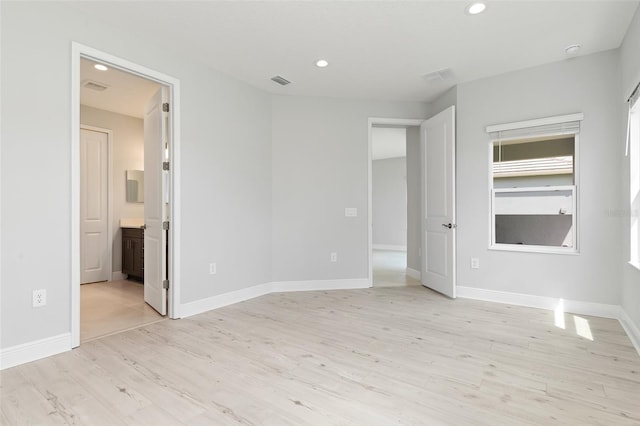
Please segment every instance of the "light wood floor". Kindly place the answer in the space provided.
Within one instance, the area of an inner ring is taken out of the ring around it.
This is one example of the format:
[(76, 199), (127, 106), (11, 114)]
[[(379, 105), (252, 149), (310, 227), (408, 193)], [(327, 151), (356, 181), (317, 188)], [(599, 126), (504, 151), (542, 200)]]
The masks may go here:
[(407, 252), (384, 250), (373, 250), (373, 287), (402, 287), (412, 285), (422, 285), (419, 281), (412, 278), (406, 275), (407, 259)]
[(119, 281), (103, 282), (81, 285), (81, 342), (101, 337), (158, 321), (164, 318), (144, 302), (143, 285), (137, 282), (125, 280)]
[[(1, 371), (0, 423), (10, 425), (42, 424), (137, 425), (420, 425), (640, 425), (640, 359), (617, 321), (565, 314), (565, 330), (554, 325), (554, 312), (464, 299), (449, 300), (421, 286), (343, 291), (282, 293), (265, 296), (181, 320), (167, 320), (86, 343), (74, 351)], [(577, 335), (588, 330), (593, 340)]]

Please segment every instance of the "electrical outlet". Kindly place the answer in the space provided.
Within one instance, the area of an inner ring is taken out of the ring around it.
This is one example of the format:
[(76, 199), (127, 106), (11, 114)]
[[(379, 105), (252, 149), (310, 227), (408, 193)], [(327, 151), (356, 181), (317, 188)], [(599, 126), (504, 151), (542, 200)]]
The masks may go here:
[(33, 293), (33, 307), (38, 307), (45, 306), (46, 304), (46, 290), (44, 289), (40, 289), (38, 290), (34, 290)]
[(474, 269), (478, 269), (480, 268), (479, 259), (477, 258), (471, 258), (471, 268)]
[(337, 253), (335, 252), (331, 252), (330, 257), (330, 261), (333, 262), (337, 262)]
[(215, 274), (217, 273), (217, 264), (215, 263), (210, 263), (210, 274), (214, 275)]

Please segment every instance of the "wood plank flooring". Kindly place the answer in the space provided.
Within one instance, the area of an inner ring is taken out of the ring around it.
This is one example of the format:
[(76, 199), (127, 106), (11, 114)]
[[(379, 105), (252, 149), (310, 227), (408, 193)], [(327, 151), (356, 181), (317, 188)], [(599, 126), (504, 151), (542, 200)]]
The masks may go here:
[[(565, 314), (566, 329), (554, 326), (554, 312), (464, 299), (450, 300), (419, 286), (344, 291), (310, 292), (272, 294), (181, 320), (165, 321), (84, 343), (79, 349), (0, 372), (1, 400), (0, 423), (10, 425), (43, 424), (134, 425), (514, 425), (640, 425), (640, 358), (616, 320)], [(585, 323), (593, 340), (578, 335), (585, 334)]]

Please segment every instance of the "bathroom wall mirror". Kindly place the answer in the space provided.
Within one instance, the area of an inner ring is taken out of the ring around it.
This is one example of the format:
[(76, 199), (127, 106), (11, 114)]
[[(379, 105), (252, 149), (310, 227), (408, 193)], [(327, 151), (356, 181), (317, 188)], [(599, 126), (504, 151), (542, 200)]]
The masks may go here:
[(126, 201), (132, 203), (144, 203), (144, 171), (140, 170), (126, 170)]

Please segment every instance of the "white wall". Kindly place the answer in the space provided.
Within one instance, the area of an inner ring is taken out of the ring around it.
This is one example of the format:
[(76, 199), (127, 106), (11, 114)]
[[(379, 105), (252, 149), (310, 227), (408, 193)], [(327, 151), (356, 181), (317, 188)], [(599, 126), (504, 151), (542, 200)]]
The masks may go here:
[[(323, 98), (274, 96), (272, 113), (273, 167), (273, 281), (285, 281), (364, 278), (368, 277), (367, 209), (368, 179), (368, 117), (403, 118), (424, 118), (428, 116), (426, 103), (414, 103), (357, 101)], [(344, 216), (345, 206), (358, 208), (358, 216), (352, 219)], [(338, 262), (330, 263), (330, 252), (338, 252)]]
[(407, 267), (419, 271), (421, 270), (420, 248), (421, 246), (421, 221), (420, 217), (421, 213), (421, 187), (420, 154), (420, 134), (418, 126), (412, 126), (407, 128), (407, 155), (406, 159), (407, 177)]
[[(177, 52), (165, 51), (152, 40), (146, 41), (128, 33), (126, 28), (107, 27), (93, 17), (85, 17), (69, 12), (65, 3), (2, 3), (1, 38), (2, 87), (1, 100), (2, 141), (1, 188), (2, 221), (0, 234), (1, 254), (1, 349), (70, 332), (70, 180), (71, 42), (76, 41), (175, 77), (181, 80), (182, 153), (182, 277), (182, 303), (270, 281), (271, 277), (271, 140), (271, 102), (267, 94), (216, 72)], [(36, 309), (31, 308), (32, 291), (36, 288), (47, 289), (47, 306)], [(209, 275), (209, 262), (217, 262), (218, 275)]]
[(142, 119), (115, 113), (82, 105), (81, 110), (81, 124), (104, 128), (112, 131), (112, 181), (110, 182), (112, 194), (112, 234), (110, 239), (112, 246), (112, 272), (122, 272), (122, 248), (120, 222), (120, 218), (144, 218), (144, 203), (131, 203), (126, 201), (125, 180), (127, 170), (144, 170), (144, 123)]
[[(620, 118), (623, 123), (623, 129), (626, 129), (627, 107), (626, 100), (640, 80), (640, 31), (640, 10), (637, 10), (620, 50), (622, 83), (621, 88), (622, 92), (620, 96), (621, 110)], [(622, 233), (621, 237), (623, 252), (618, 264), (623, 268), (622, 306), (634, 322), (636, 327), (640, 328), (640, 271), (628, 264), (629, 256), (629, 218), (627, 214), (622, 214), (616, 219), (622, 222)], [(622, 200), (616, 211), (621, 212), (629, 212), (629, 164), (626, 158), (622, 163), (622, 180), (621, 184)], [(621, 150), (618, 150), (618, 155), (621, 156)]]
[(457, 106), (457, 94), (458, 86), (454, 86), (446, 91), (442, 94), (430, 104), (432, 115), (434, 115), (446, 109), (451, 106)]
[(372, 182), (373, 244), (393, 246), (406, 248), (407, 242), (407, 176), (406, 157), (395, 158), (376, 160), (372, 162)]
[[(621, 165), (620, 103), (618, 85), (620, 73), (617, 51), (609, 51), (461, 84), (457, 90), (457, 145), (458, 285), (486, 289), (619, 305), (621, 293), (621, 277), (620, 260), (623, 256), (620, 241), (621, 223), (608, 213), (622, 204), (619, 173)], [(580, 143), (579, 222), (580, 254), (576, 256), (489, 251), (489, 139), (484, 126), (571, 113), (583, 112), (585, 117), (581, 127)], [(469, 269), (470, 257), (480, 258), (480, 269)]]

